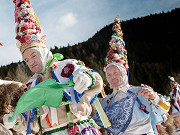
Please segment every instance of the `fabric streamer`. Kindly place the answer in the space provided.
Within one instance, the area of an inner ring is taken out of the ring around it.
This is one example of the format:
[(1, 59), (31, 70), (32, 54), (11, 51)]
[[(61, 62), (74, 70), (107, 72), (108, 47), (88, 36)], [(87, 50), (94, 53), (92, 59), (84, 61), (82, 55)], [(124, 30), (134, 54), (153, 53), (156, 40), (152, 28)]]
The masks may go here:
[(38, 23), (39, 25), (40, 23), (35, 12), (34, 13), (35, 18)]
[(109, 120), (102, 107), (97, 97), (95, 101), (94, 99), (94, 104), (98, 113), (103, 124), (103, 126), (107, 128), (111, 126), (111, 124)]
[(75, 115), (77, 112), (77, 104), (75, 99), (75, 95), (73, 87), (67, 89), (70, 89), (71, 97), (72, 106), (73, 112)]
[(15, 23), (19, 21), (18, 20), (17, 9), (19, 7), (17, 7), (20, 2), (20, 0), (16, 0), (15, 7), (14, 15), (15, 17)]
[(22, 95), (18, 102), (12, 117), (9, 118), (9, 121), (14, 121), (17, 115), (32, 109), (38, 107), (45, 105), (50, 107), (54, 107), (57, 108), (61, 104), (63, 96), (63, 92), (66, 88), (74, 86), (74, 82), (72, 81), (70, 81), (66, 84), (62, 84), (58, 83), (53, 79), (49, 79), (40, 83), (34, 87), (30, 88), (27, 92)]

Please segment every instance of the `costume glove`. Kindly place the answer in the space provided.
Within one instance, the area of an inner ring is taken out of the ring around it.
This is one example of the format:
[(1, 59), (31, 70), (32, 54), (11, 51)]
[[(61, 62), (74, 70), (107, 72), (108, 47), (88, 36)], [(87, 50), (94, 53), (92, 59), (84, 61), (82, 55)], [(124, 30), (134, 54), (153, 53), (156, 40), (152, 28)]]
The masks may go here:
[(2, 124), (0, 122), (0, 135), (13, 135), (13, 133), (9, 130)]
[(8, 129), (13, 128), (16, 122), (16, 118), (13, 122), (10, 122), (8, 121), (9, 117), (12, 117), (12, 113), (8, 114), (6, 114), (3, 116), (3, 120), (4, 126)]
[(85, 90), (92, 84), (92, 80), (90, 76), (89, 77), (86, 73), (80, 72), (79, 72), (74, 76), (73, 80), (75, 84), (74, 87), (74, 89), (79, 93), (81, 93)]

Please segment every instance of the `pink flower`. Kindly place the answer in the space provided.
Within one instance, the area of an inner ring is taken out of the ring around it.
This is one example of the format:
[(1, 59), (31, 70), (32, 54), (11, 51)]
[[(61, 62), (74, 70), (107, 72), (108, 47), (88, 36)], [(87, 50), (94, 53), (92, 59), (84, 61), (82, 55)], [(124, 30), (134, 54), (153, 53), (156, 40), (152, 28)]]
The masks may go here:
[(27, 22), (25, 22), (23, 26), (27, 29), (29, 28), (29, 23)]
[(29, 21), (25, 22), (23, 26), (27, 29), (34, 29), (32, 28), (36, 25), (32, 22), (27, 22)]
[(68, 124), (68, 128), (67, 131), (68, 129), (68, 134), (71, 135), (75, 135), (79, 133), (79, 129), (77, 125), (73, 125), (71, 128)]
[(118, 53), (114, 54), (114, 60), (115, 60), (119, 59), (119, 55), (117, 54)]
[(31, 35), (29, 34), (25, 36), (25, 39), (26, 43), (29, 43), (27, 44), (31, 43), (32, 39), (31, 41)]
[(129, 68), (129, 67), (127, 63), (124, 64), (126, 65), (124, 65), (127, 71)]
[(33, 28), (35, 25), (35, 23), (31, 22), (29, 24), (29, 28), (33, 29)]

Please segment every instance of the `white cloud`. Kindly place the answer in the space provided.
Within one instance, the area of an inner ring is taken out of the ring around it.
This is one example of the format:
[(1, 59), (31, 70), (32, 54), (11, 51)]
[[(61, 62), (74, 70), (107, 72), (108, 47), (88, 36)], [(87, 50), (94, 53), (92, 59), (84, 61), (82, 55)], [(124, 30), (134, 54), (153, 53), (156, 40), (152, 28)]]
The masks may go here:
[(56, 27), (59, 29), (65, 29), (73, 27), (78, 21), (77, 16), (76, 14), (72, 13), (68, 13), (63, 16), (59, 18), (61, 19), (59, 19)]

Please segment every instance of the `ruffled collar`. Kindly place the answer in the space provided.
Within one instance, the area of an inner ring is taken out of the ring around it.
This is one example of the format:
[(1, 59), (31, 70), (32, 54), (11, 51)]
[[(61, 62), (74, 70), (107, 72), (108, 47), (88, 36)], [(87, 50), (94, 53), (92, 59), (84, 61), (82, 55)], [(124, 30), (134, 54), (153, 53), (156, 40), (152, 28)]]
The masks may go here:
[(120, 92), (126, 93), (128, 90), (130, 86), (129, 83), (127, 83), (123, 86), (119, 87), (119, 89), (115, 89), (115, 87), (113, 90), (113, 94), (117, 94), (115, 93)]

